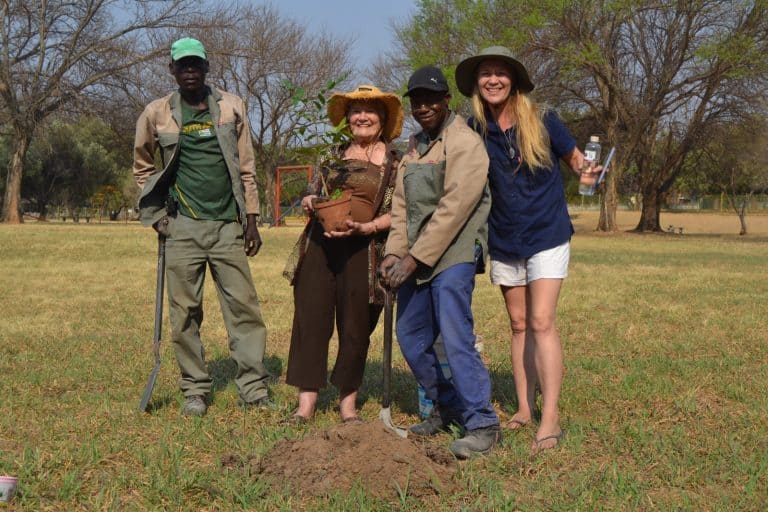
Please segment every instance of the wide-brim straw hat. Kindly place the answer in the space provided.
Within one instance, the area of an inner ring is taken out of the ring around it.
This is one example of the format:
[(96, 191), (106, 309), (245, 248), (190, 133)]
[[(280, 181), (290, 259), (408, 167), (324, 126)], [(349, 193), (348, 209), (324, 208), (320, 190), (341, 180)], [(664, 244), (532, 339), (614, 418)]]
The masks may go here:
[(511, 66), (515, 76), (514, 77), (513, 89), (526, 93), (531, 92), (535, 86), (531, 81), (527, 70), (523, 64), (513, 57), (511, 50), (502, 46), (492, 46), (482, 50), (476, 55), (467, 58), (461, 61), (456, 67), (455, 74), (458, 89), (464, 96), (471, 97), (477, 81), (477, 68), (481, 62), (490, 59), (496, 59), (504, 62)]
[(397, 138), (401, 133), (404, 116), (401, 102), (399, 96), (393, 93), (387, 93), (372, 85), (361, 85), (351, 92), (343, 93), (334, 93), (329, 100), (327, 106), (328, 117), (335, 127), (345, 118), (349, 104), (354, 101), (379, 101), (386, 107), (386, 118), (383, 125), (383, 137), (388, 142)]

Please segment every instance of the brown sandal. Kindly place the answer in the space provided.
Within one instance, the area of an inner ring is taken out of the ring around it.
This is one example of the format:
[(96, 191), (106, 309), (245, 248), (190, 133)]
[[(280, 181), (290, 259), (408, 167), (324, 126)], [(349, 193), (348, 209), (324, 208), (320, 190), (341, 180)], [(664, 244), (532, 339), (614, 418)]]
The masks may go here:
[(514, 431), (521, 430), (530, 424), (532, 420), (524, 421), (513, 418), (505, 423), (504, 426), (506, 428)]
[(342, 418), (342, 423), (345, 424), (354, 424), (363, 423), (363, 421), (361, 417), (357, 415), (356, 415), (345, 418)]
[[(551, 449), (558, 447), (565, 434), (565, 430), (561, 430), (560, 432), (537, 439), (535, 438), (533, 443), (532, 450), (532, 454), (535, 455), (541, 452), (546, 450)], [(552, 446), (546, 447), (542, 447), (541, 444), (546, 441), (554, 438), (555, 442)]]

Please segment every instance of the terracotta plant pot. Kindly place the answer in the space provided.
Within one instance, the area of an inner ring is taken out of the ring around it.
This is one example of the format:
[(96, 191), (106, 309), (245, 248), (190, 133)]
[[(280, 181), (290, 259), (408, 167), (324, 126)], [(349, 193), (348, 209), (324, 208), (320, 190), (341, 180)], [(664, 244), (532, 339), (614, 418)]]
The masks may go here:
[(326, 232), (335, 231), (347, 231), (348, 227), (345, 220), (351, 220), (351, 204), (352, 192), (347, 190), (343, 191), (340, 198), (333, 200), (322, 198), (316, 198), (313, 202), (315, 216), (317, 217)]

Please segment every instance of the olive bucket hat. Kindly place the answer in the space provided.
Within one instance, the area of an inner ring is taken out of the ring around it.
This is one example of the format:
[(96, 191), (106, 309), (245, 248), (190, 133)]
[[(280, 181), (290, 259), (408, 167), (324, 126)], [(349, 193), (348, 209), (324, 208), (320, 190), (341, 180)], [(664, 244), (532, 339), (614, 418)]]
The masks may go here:
[(384, 105), (386, 112), (386, 118), (383, 124), (383, 135), (386, 141), (392, 141), (400, 135), (404, 116), (400, 98), (395, 93), (387, 93), (372, 85), (361, 85), (351, 92), (343, 93), (334, 93), (329, 100), (327, 106), (328, 117), (333, 125), (337, 126), (345, 117), (350, 103), (354, 101), (379, 101)]
[(455, 75), (458, 89), (464, 96), (471, 97), (473, 91), (477, 80), (476, 73), (478, 65), (483, 61), (489, 59), (496, 59), (505, 62), (512, 68), (514, 75), (514, 81), (513, 88), (521, 92), (526, 93), (530, 92), (534, 89), (534, 85), (531, 81), (528, 73), (524, 65), (519, 61), (513, 57), (512, 53), (508, 48), (501, 46), (492, 46), (482, 50), (476, 55), (467, 58), (461, 61), (456, 68)]

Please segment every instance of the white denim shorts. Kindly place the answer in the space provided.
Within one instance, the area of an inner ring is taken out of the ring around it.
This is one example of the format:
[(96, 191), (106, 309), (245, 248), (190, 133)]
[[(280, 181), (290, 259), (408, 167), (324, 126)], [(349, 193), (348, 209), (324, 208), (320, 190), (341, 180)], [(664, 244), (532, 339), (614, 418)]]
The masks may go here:
[(522, 286), (536, 280), (544, 278), (559, 279), (564, 279), (567, 275), (570, 253), (570, 241), (556, 247), (539, 252), (528, 258), (504, 261), (490, 259), (490, 277), (492, 284), (504, 286)]

